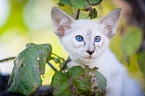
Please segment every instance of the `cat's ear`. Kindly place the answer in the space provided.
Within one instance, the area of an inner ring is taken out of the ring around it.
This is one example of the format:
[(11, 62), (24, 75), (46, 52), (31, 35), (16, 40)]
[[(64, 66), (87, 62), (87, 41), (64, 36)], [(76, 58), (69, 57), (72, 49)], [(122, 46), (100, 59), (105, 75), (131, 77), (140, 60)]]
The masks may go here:
[(116, 9), (112, 11), (105, 16), (100, 19), (99, 22), (101, 25), (103, 29), (103, 35), (104, 33), (107, 37), (108, 35), (108, 38), (111, 38), (115, 35), (117, 26), (120, 19), (121, 11), (121, 9)]
[(70, 29), (71, 27), (71, 23), (75, 20), (73, 18), (68, 15), (63, 11), (60, 9), (56, 7), (54, 7), (53, 9), (52, 7), (51, 13), (52, 23), (53, 21), (54, 32), (60, 37), (64, 36), (66, 30)]

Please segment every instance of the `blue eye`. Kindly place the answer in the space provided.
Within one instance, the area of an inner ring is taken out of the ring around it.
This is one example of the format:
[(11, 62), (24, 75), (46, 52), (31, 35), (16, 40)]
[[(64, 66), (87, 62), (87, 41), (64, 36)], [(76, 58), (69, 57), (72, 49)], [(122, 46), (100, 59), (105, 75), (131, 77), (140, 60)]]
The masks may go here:
[(83, 41), (83, 37), (79, 35), (77, 35), (76, 38), (76, 40), (80, 42)]
[(94, 42), (98, 42), (102, 39), (101, 38), (100, 36), (96, 36), (94, 39)]

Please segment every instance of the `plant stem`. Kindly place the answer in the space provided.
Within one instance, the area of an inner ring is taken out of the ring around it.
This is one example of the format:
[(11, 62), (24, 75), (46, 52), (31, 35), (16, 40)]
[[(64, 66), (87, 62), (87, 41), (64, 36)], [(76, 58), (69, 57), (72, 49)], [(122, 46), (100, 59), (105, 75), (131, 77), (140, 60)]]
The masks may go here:
[(78, 9), (77, 14), (75, 20), (78, 20), (79, 18), (80, 13), (80, 9)]
[(49, 62), (46, 63), (55, 71), (58, 72), (58, 70)]
[(13, 60), (17, 57), (10, 57), (0, 60), (0, 63), (3, 62), (11, 60)]
[(63, 68), (62, 66), (60, 71), (64, 70), (64, 69), (68, 63), (68, 62), (72, 61), (71, 60), (69, 56), (68, 59), (65, 61), (64, 62)]
[(63, 60), (61, 61), (66, 61), (64, 59), (53, 53), (51, 54), (57, 57), (57, 58)]

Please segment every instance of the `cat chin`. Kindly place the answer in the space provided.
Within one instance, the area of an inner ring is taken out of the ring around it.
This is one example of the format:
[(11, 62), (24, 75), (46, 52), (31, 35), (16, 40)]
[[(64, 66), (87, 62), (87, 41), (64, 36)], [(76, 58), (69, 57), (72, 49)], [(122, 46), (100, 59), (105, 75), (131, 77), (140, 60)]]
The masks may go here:
[(84, 57), (86, 58), (82, 58), (81, 61), (83, 61), (84, 64), (87, 65), (95, 60), (94, 59), (93, 57)]

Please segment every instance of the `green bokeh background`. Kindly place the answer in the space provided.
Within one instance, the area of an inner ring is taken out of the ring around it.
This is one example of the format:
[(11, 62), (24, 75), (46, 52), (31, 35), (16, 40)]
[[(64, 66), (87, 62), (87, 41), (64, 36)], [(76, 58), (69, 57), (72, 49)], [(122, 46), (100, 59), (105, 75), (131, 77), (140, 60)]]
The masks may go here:
[[(50, 16), (51, 8), (54, 7), (58, 7), (57, 3), (58, 3), (59, 0), (3, 0), (1, 1), (5, 1), (8, 6), (4, 10), (7, 14), (6, 13), (6, 18), (3, 22), (1, 17), (0, 20), (0, 59), (6, 58), (7, 57), (16, 56), (24, 49), (26, 44), (32, 42), (38, 44), (46, 43), (50, 43), (53, 47), (52, 52), (66, 59), (68, 56), (68, 54), (61, 45), (57, 36), (53, 33), (53, 29), (52, 22)], [(122, 9), (122, 14), (121, 19), (119, 25), (117, 29), (117, 34), (112, 38), (110, 46), (111, 49), (115, 54), (117, 58), (120, 62), (126, 66), (131, 77), (135, 78), (143, 89), (145, 88), (145, 80), (144, 78), (145, 76), (143, 72), (145, 72), (145, 64), (144, 66), (145, 60), (138, 64), (138, 58), (140, 55), (140, 58), (145, 58), (145, 51), (144, 54), (138, 53), (138, 50), (141, 45), (142, 39), (142, 31), (139, 27), (132, 25), (128, 25), (127, 23), (127, 19), (124, 12), (124, 9)], [(96, 19), (92, 20), (96, 21), (111, 11), (116, 8), (121, 7), (117, 2), (117, 0), (104, 0), (100, 5), (96, 6), (97, 12), (98, 10), (98, 15)], [(43, 78), (43, 85), (50, 84), (52, 76), (55, 72), (47, 65), (46, 64), (46, 69), (45, 76), (41, 78)], [(9, 62), (5, 62), (2, 64), (0, 64), (0, 72), (5, 73), (10, 73), (13, 67), (13, 61)], [(65, 6), (60, 8), (66, 12), (68, 14), (74, 18), (77, 11), (77, 8), (68, 6), (67, 5)], [(86, 12), (82, 12), (81, 10), (80, 18), (78, 19), (87, 19), (88, 13)], [(51, 62), (55, 67), (59, 69), (58, 65), (54, 64), (54, 62)], [(122, 32), (122, 29), (126, 30)]]

